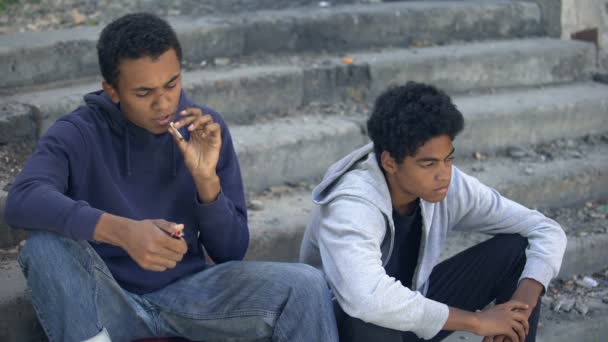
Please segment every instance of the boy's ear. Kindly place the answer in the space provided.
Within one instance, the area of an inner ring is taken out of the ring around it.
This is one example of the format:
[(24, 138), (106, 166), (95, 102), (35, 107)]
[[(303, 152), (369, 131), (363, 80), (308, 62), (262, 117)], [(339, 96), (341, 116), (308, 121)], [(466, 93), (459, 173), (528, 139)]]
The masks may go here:
[(118, 103), (120, 102), (120, 98), (116, 89), (107, 82), (106, 81), (102, 81), (102, 88), (106, 94), (108, 94), (114, 103)]
[(397, 172), (397, 164), (395, 160), (388, 151), (383, 151), (381, 154), (381, 158), (380, 158), (382, 166), (383, 169), (389, 174), (393, 174)]

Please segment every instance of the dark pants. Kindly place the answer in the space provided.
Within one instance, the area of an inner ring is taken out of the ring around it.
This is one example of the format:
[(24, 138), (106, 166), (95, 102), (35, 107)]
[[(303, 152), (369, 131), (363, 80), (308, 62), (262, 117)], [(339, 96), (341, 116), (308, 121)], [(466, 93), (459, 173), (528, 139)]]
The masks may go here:
[[(482, 309), (494, 300), (499, 304), (510, 300), (517, 287), (518, 281), (526, 262), (525, 250), (528, 245), (528, 240), (518, 235), (498, 235), (488, 240), (472, 247), (441, 263), (435, 267), (430, 277), (430, 286), (426, 297), (453, 307), (473, 311)], [(372, 342), (376, 341), (394, 342), (424, 341), (411, 332), (403, 332), (377, 326), (349, 316), (336, 305), (336, 313), (341, 342)], [(529, 319), (530, 329), (526, 341), (530, 342), (535, 340), (540, 311), (540, 300)], [(447, 337), (453, 331), (442, 331), (430, 341), (440, 341)]]

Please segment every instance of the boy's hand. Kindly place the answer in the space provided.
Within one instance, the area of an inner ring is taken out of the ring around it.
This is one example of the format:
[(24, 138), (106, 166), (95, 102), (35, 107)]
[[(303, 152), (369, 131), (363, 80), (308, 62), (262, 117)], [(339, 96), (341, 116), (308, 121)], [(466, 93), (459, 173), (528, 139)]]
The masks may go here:
[(528, 320), (528, 316), (520, 311), (529, 310), (529, 305), (512, 300), (477, 313), (479, 324), (479, 330), (475, 333), (484, 337), (483, 342), (493, 341), (495, 336), (503, 338), (507, 338), (513, 342), (523, 342), (529, 330)]
[[(538, 299), (545, 288), (538, 281), (528, 278), (526, 278), (521, 280), (520, 284), (517, 289), (512, 298), (513, 300), (529, 304), (528, 305), (528, 309), (518, 311), (525, 315), (528, 320), (532, 312), (538, 303)], [(496, 336), (488, 341), (501, 342), (511, 342), (507, 336), (502, 335), (500, 336)]]
[(176, 233), (180, 233), (184, 228), (183, 224), (172, 223), (164, 220), (159, 219), (155, 220), (131, 221), (127, 227), (125, 237), (122, 246), (132, 258), (136, 261), (138, 265), (147, 270), (159, 272), (174, 268), (178, 262), (182, 260), (183, 256), (187, 251), (187, 245), (184, 239), (177, 237), (173, 237)]
[[(188, 108), (179, 113), (182, 118), (167, 130), (173, 137), (183, 155), (185, 164), (195, 178), (211, 179), (216, 177), (216, 168), (219, 158), (220, 151), (222, 143), (221, 128), (219, 124), (214, 122), (210, 115), (204, 115), (199, 108)], [(190, 133), (190, 139), (187, 141), (182, 138), (177, 130), (182, 127), (186, 127)]]

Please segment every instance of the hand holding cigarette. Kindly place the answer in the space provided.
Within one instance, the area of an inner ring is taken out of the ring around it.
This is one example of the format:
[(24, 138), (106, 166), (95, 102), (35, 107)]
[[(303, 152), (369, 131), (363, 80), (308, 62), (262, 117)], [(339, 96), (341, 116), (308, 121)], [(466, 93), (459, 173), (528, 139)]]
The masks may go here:
[(182, 134), (175, 128), (175, 123), (173, 122), (171, 122), (170, 125), (173, 130), (177, 135), (179, 139), (180, 140), (184, 140), (184, 138)]
[[(216, 169), (222, 144), (221, 129), (220, 125), (214, 121), (212, 115), (204, 115), (200, 108), (187, 108), (179, 113), (180, 117), (179, 121), (170, 124), (168, 131), (172, 135), (182, 154), (186, 165), (194, 177), (206, 178), (208, 179), (216, 177)], [(188, 140), (178, 131), (183, 127), (187, 127), (189, 134)]]

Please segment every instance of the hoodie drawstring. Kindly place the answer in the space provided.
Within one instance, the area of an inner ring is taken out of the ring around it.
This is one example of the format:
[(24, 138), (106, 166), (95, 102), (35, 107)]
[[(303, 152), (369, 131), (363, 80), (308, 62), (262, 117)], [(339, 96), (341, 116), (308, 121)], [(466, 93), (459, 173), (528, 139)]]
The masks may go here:
[(177, 170), (178, 164), (177, 166), (176, 150), (175, 152), (176, 146), (174, 145), (176, 145), (174, 141), (171, 141), (171, 143), (172, 149), (171, 147), (172, 152), (171, 156), (173, 163), (173, 167), (174, 165), (172, 172), (173, 177), (176, 177), (177, 175)]
[(125, 126), (125, 131), (124, 135), (125, 139), (125, 160), (126, 172), (127, 176), (131, 176), (132, 172), (131, 173), (130, 156), (130, 140), (129, 135), (128, 128), (129, 127)]

